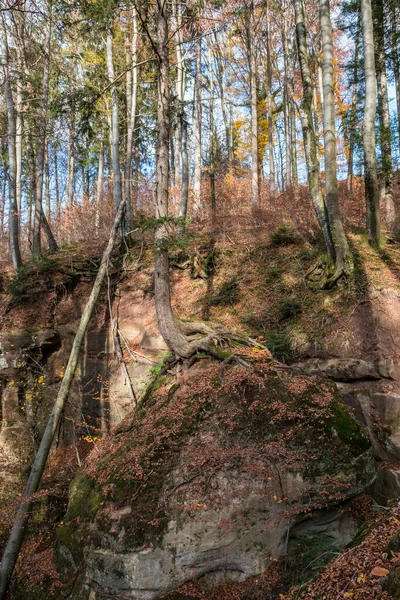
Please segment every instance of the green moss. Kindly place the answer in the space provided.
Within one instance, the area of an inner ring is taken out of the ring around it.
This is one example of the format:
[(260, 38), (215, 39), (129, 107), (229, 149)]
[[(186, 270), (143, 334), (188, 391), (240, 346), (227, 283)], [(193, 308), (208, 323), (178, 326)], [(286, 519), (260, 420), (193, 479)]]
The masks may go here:
[[(48, 586), (44, 585), (29, 587), (22, 582), (18, 582), (16, 586), (12, 590), (12, 596), (13, 600), (48, 600), (52, 598), (56, 598), (56, 592), (53, 596), (49, 591)], [(26, 583), (29, 585), (29, 582)]]
[(341, 440), (350, 446), (354, 450), (358, 452), (365, 452), (370, 448), (371, 444), (366, 434), (361, 427), (351, 415), (345, 407), (336, 400), (334, 400), (330, 403), (329, 407), (332, 413), (332, 417), (327, 420), (325, 425), (328, 430), (334, 429)]
[(72, 483), (70, 489), (69, 505), (66, 517), (67, 520), (72, 520), (78, 517), (85, 518), (93, 517), (97, 512), (100, 506), (101, 500), (101, 496), (98, 489), (96, 489), (95, 482), (81, 473), (79, 473)]

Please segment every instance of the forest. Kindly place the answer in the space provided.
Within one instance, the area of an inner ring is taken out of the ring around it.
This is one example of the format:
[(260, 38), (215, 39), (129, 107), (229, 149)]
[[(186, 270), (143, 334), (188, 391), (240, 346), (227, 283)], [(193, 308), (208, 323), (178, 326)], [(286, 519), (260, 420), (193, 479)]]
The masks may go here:
[(0, 600), (153, 600), (340, 600), (397, 600), (400, 594), (400, 0), (0, 0)]

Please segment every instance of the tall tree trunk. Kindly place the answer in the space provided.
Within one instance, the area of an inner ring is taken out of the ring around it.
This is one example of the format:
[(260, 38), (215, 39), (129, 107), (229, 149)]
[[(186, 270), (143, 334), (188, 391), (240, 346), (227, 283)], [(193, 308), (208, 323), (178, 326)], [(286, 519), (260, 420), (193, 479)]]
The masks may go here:
[(127, 122), (128, 122), (127, 131), (126, 153), (125, 172), (125, 184), (124, 195), (126, 202), (126, 225), (127, 231), (131, 231), (132, 227), (132, 204), (131, 200), (132, 180), (132, 164), (133, 134), (135, 129), (136, 119), (137, 92), (138, 82), (137, 52), (138, 34), (137, 16), (136, 8), (133, 8), (132, 13), (133, 32), (131, 53), (132, 71), (127, 72), (131, 74), (131, 85), (127, 87), (127, 93), (130, 97), (127, 103), (129, 108)]
[(214, 32), (214, 46), (215, 50), (214, 54), (216, 62), (218, 83), (220, 92), (220, 96), (221, 108), (224, 124), (226, 145), (228, 158), (228, 167), (231, 167), (233, 158), (232, 153), (232, 149), (230, 131), (229, 114), (225, 94), (224, 71), (221, 49), (216, 32)]
[(358, 64), (359, 58), (360, 39), (361, 27), (361, 12), (359, 9), (358, 14), (356, 33), (354, 55), (354, 64), (353, 81), (352, 98), (349, 123), (349, 134), (348, 138), (349, 142), (349, 156), (348, 163), (347, 186), (349, 191), (351, 192), (353, 188), (354, 168), (354, 156), (355, 134), (356, 125), (357, 105), (358, 70), (359, 66)]
[(348, 275), (352, 269), (352, 261), (341, 218), (339, 204), (336, 167), (337, 163), (335, 123), (334, 88), (333, 46), (332, 29), (330, 14), (330, 5), (329, 0), (320, 0), (320, 20), (322, 40), (323, 61), (322, 66), (323, 119), (325, 159), (326, 200), (331, 235), (334, 246), (335, 273), (332, 279), (337, 279), (343, 274)]
[(7, 109), (8, 129), (7, 135), (8, 139), (8, 165), (9, 179), (8, 183), (9, 199), (9, 227), (10, 247), (13, 266), (15, 271), (22, 266), (22, 261), (19, 243), (19, 217), (17, 204), (16, 187), (17, 166), (16, 155), (16, 123), (14, 102), (11, 88), (9, 70), (9, 57), (6, 26), (4, 18), (4, 12), (0, 12), (0, 66), (5, 99)]
[[(156, 178), (156, 218), (165, 219), (168, 215), (169, 177), (168, 168), (169, 164), (170, 102), (169, 77), (168, 37), (167, 3), (162, 0), (157, 0), (157, 31), (158, 89), (157, 118), (158, 124), (157, 143)], [(155, 299), (157, 318), (161, 333), (168, 346), (182, 356), (181, 352), (185, 352), (185, 347), (187, 343), (179, 329), (171, 308), (169, 269), (168, 240), (168, 233), (165, 221), (159, 225), (155, 233), (156, 254), (155, 261), (154, 279)]]
[(67, 165), (66, 199), (66, 205), (68, 208), (73, 204), (75, 192), (75, 123), (75, 107), (72, 107), (71, 110), (69, 122), (68, 154)]
[(202, 165), (201, 154), (202, 132), (202, 100), (201, 69), (201, 38), (200, 35), (196, 43), (196, 70), (195, 93), (195, 121), (196, 125), (195, 134), (194, 172), (194, 202), (193, 211), (195, 216), (199, 215), (201, 208), (201, 173)]
[[(20, 39), (17, 42), (17, 66), (18, 74), (16, 78), (16, 200), (18, 212), (21, 215), (21, 208), (22, 204), (21, 200), (22, 196), (22, 151), (23, 129), (22, 106), (22, 84), (21, 77), (23, 61), (22, 57), (22, 53), (20, 45)], [(17, 18), (18, 28), (20, 28), (19, 19), (21, 18), (18, 14)]]
[(396, 96), (397, 116), (398, 141), (399, 151), (400, 153), (400, 66), (398, 42), (399, 30), (398, 26), (399, 20), (399, 8), (396, 4), (396, 0), (390, 2), (391, 39), (391, 55), (393, 66)]
[(393, 200), (392, 175), (391, 135), (388, 90), (387, 84), (386, 61), (384, 26), (384, 13), (382, 0), (373, 0), (372, 8), (375, 39), (375, 63), (378, 93), (378, 108), (380, 139), (381, 157), (381, 167), (382, 171), (381, 175), (380, 196), (382, 204), (385, 206), (386, 214), (386, 220), (389, 230), (392, 230), (395, 224), (395, 209)]
[(55, 191), (55, 212), (56, 218), (59, 223), (60, 217), (61, 208), (59, 188), (59, 183), (58, 162), (58, 158), (57, 145), (54, 148), (54, 169)]
[(34, 216), (32, 252), (34, 256), (37, 256), (41, 248), (41, 227), (46, 235), (50, 250), (56, 251), (58, 247), (47, 220), (44, 215), (42, 203), (43, 197), (43, 187), (45, 160), (45, 153), (47, 141), (48, 98), (50, 70), (51, 37), (52, 25), (52, 12), (51, 3), (48, 4), (49, 14), (46, 21), (46, 28), (44, 48), (45, 48), (44, 57), (42, 93), (42, 104), (40, 109), (40, 113), (38, 127), (38, 139), (36, 157), (37, 162), (36, 169), (36, 192)]
[(83, 311), (73, 344), (66, 369), (55, 402), (34, 460), (28, 480), (25, 487), (23, 498), (18, 508), (17, 513), (2, 559), (0, 567), (0, 600), (5, 600), (9, 583), (21, 548), (32, 505), (32, 498), (39, 488), (40, 483), (54, 438), (59, 426), (64, 408), (78, 363), (80, 349), (94, 308), (99, 295), (102, 283), (106, 275), (109, 261), (125, 206), (125, 202), (121, 202), (115, 218), (108, 242), (89, 298)]
[(208, 51), (209, 73), (209, 87), (210, 91), (209, 110), (209, 117), (210, 121), (209, 125), (210, 129), (209, 140), (209, 159), (210, 165), (209, 169), (210, 179), (210, 191), (213, 226), (215, 225), (216, 211), (216, 202), (215, 179), (215, 134), (214, 111), (214, 80), (212, 64), (213, 57), (211, 48), (209, 47)]
[(50, 144), (46, 143), (45, 152), (45, 196), (46, 212), (46, 216), (49, 223), (51, 219), (51, 207), (50, 184), (50, 176), (49, 153), (49, 145)]
[(294, 0), (295, 15), (296, 23), (296, 35), (297, 45), (303, 88), (303, 96), (299, 111), (302, 125), (307, 171), (308, 182), (315, 212), (322, 231), (328, 253), (333, 259), (335, 255), (333, 243), (329, 228), (328, 216), (327, 209), (323, 195), (320, 180), (319, 163), (317, 155), (317, 143), (316, 136), (313, 125), (312, 105), (313, 101), (313, 84), (311, 74), (309, 53), (307, 43), (307, 31), (305, 21), (305, 14), (303, 0)]
[[(176, 164), (180, 164), (181, 168), (180, 172), (181, 178), (181, 194), (179, 212), (179, 218), (186, 219), (187, 213), (189, 186), (189, 167), (188, 144), (187, 140), (188, 134), (187, 117), (185, 107), (186, 70), (184, 58), (182, 35), (182, 3), (177, 0), (174, 1), (176, 33), (177, 79), (176, 85), (178, 106), (178, 124), (179, 146), (180, 154), (176, 154)], [(181, 232), (184, 225), (180, 225)]]
[(364, 65), (365, 81), (365, 100), (363, 132), (365, 172), (366, 216), (366, 224), (368, 237), (371, 244), (379, 246), (380, 242), (380, 220), (379, 197), (376, 161), (375, 134), (376, 100), (376, 84), (373, 28), (371, 0), (361, 0), (361, 8), (363, 31)]
[(100, 219), (101, 207), (103, 196), (104, 167), (104, 143), (103, 136), (100, 143), (99, 158), (98, 169), (96, 191), (96, 198), (95, 221), (95, 228), (97, 233), (100, 225)]
[(5, 233), (4, 229), (5, 213), (6, 202), (7, 190), (8, 168), (7, 164), (5, 161), (2, 166), (2, 174), (3, 178), (1, 195), (0, 204), (0, 233), (2, 239)]
[(111, 89), (111, 102), (112, 108), (110, 133), (111, 147), (111, 153), (113, 176), (113, 182), (114, 202), (117, 209), (122, 201), (122, 192), (121, 175), (119, 151), (120, 151), (119, 121), (118, 110), (118, 97), (117, 88), (114, 82), (115, 76), (113, 58), (113, 38), (112, 29), (110, 25), (107, 32), (106, 52), (107, 71)]
[(290, 137), (290, 111), (289, 107), (290, 103), (289, 82), (289, 62), (288, 39), (288, 25), (287, 21), (288, 17), (288, 7), (285, 0), (282, 13), (283, 23), (282, 40), (284, 59), (284, 83), (283, 102), (284, 118), (285, 140), (285, 190), (287, 191), (292, 188), (291, 171), (291, 151), (290, 146), (291, 142)]
[(269, 3), (267, 3), (266, 11), (267, 15), (267, 23), (266, 27), (267, 37), (266, 43), (267, 49), (267, 75), (268, 79), (267, 86), (267, 99), (268, 121), (268, 136), (269, 158), (269, 183), (270, 201), (273, 202), (275, 198), (275, 170), (274, 155), (273, 132), (272, 89), (272, 76), (271, 53), (270, 24), (270, 20)]
[(251, 156), (252, 164), (251, 171), (252, 175), (251, 184), (251, 205), (253, 209), (259, 207), (259, 171), (258, 148), (258, 126), (257, 103), (257, 68), (255, 39), (255, 15), (254, 0), (251, 0), (246, 12), (246, 20), (248, 55), (250, 82), (251, 127)]

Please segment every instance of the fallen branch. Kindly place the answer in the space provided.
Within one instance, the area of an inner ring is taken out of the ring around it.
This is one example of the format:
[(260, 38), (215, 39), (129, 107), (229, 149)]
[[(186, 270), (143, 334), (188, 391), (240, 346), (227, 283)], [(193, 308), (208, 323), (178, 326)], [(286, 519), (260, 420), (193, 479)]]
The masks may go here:
[(34, 495), (38, 489), (52, 444), (69, 392), (78, 362), (80, 349), (107, 270), (108, 264), (125, 207), (125, 200), (119, 206), (112, 228), (107, 246), (104, 252), (96, 278), (89, 298), (84, 309), (75, 337), (65, 373), (59, 389), (57, 397), (50, 416), (38, 450), (32, 466), (29, 478), (25, 487), (23, 498), (18, 508), (17, 513), (0, 566), (0, 600), (5, 600), (6, 595), (9, 584), (21, 547)]

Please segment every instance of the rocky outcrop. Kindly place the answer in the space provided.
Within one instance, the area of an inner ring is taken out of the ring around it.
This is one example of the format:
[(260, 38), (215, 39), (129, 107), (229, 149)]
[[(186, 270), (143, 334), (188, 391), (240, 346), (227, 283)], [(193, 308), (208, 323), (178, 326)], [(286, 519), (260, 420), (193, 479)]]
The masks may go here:
[(334, 385), (328, 381), (296, 376), (291, 372), (277, 373), (266, 356), (258, 352), (250, 357), (255, 367), (253, 373), (239, 366), (229, 366), (223, 371), (220, 364), (206, 360), (196, 363), (181, 379), (178, 386), (167, 377), (158, 382), (159, 389), (104, 442), (101, 455), (88, 464), (72, 485), (68, 511), (58, 535), (56, 554), (58, 566), (72, 599), (104, 600), (112, 598), (150, 600), (189, 581), (202, 579), (210, 582), (222, 579), (241, 580), (264, 572), (274, 559), (285, 554), (289, 539), (306, 534), (305, 514), (325, 508), (319, 519), (308, 520), (308, 528), (327, 533), (339, 544), (349, 542), (354, 528), (350, 519), (337, 512), (336, 505), (364, 490), (376, 476), (371, 449), (366, 434), (344, 407)]
[(304, 374), (314, 376), (318, 376), (332, 379), (339, 382), (349, 382), (363, 380), (378, 380), (382, 378), (391, 378), (391, 366), (386, 364), (368, 362), (360, 359), (350, 358), (335, 358), (325, 359), (315, 358), (294, 364), (293, 368)]

